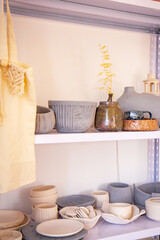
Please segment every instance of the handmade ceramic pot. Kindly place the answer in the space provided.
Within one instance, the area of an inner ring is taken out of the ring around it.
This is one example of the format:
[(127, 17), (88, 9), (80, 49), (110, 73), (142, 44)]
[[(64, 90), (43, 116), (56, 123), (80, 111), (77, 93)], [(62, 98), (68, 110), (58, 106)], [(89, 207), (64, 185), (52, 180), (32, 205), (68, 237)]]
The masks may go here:
[(95, 128), (100, 131), (118, 131), (122, 130), (123, 124), (123, 118), (122, 111), (118, 104), (118, 102), (113, 102), (112, 99), (112, 94), (109, 94), (109, 98), (108, 98), (107, 102), (100, 102), (99, 105), (96, 110), (95, 121)]
[(103, 210), (105, 209), (105, 212), (107, 212), (114, 215), (118, 217), (120, 217), (124, 219), (130, 219), (132, 216), (132, 205), (127, 203), (108, 203), (108, 205), (105, 201), (105, 208), (104, 205), (103, 203)]
[(42, 134), (47, 133), (53, 129), (55, 125), (55, 116), (53, 110), (49, 108), (41, 106), (37, 106), (36, 118), (35, 131), (36, 134)]
[(160, 221), (160, 198), (156, 197), (152, 198), (150, 198), (147, 200), (145, 202), (146, 213), (147, 217), (153, 220)]
[(92, 192), (92, 196), (96, 199), (95, 206), (97, 209), (101, 209), (102, 207), (102, 205), (104, 201), (108, 201), (109, 203), (109, 193), (103, 190), (97, 190)]
[(119, 202), (124, 203), (128, 203), (132, 204), (133, 202), (133, 197), (132, 190), (131, 186), (125, 183), (115, 182), (116, 183), (112, 183), (108, 184), (107, 190), (109, 193), (110, 203), (114, 203)]
[(135, 205), (136, 205), (140, 206), (145, 207), (145, 201), (150, 198), (155, 197), (160, 197), (160, 182), (150, 182), (152, 183), (147, 183), (140, 185), (136, 186), (134, 183), (134, 201)]
[(124, 92), (121, 97), (117, 100), (119, 103), (119, 105), (123, 112), (134, 110), (147, 111), (151, 112), (152, 113), (152, 117), (157, 119), (160, 126), (160, 110), (159, 112), (160, 106), (160, 96), (158, 96), (148, 93), (137, 93), (134, 88), (135, 87), (125, 87), (124, 90)]

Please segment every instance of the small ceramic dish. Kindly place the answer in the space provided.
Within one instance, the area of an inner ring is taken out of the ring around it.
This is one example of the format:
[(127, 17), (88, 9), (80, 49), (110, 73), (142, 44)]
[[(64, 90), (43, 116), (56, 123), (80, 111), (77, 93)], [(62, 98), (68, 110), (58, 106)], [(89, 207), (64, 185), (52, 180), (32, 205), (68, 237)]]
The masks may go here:
[(60, 214), (62, 218), (67, 219), (72, 219), (82, 222), (84, 225), (84, 229), (88, 229), (86, 230), (93, 228), (96, 224), (101, 216), (102, 212), (101, 214), (101, 211), (95, 209), (94, 211), (95, 211), (96, 216), (92, 218), (82, 218), (78, 217), (78, 219), (75, 215), (75, 217), (70, 217), (66, 215), (68, 214), (66, 214), (68, 210), (71, 211), (75, 211), (75, 210), (80, 208), (78, 207), (76, 207), (72, 206), (74, 207), (70, 206), (72, 207), (67, 207), (63, 208), (59, 211), (59, 215)]
[(134, 205), (131, 207), (133, 208), (132, 211), (132, 217), (129, 219), (124, 219), (120, 217), (114, 215), (108, 212), (102, 212), (102, 218), (106, 221), (110, 223), (117, 224), (127, 224), (134, 221), (142, 215), (145, 214), (145, 210), (143, 208), (140, 212), (139, 208)]
[(33, 205), (36, 206), (37, 204), (46, 203), (56, 203), (57, 197), (57, 193), (47, 196), (41, 197), (30, 197), (30, 199)]
[(35, 198), (48, 196), (53, 194), (57, 193), (57, 190), (55, 185), (41, 185), (37, 186), (32, 187), (31, 191), (30, 189), (30, 195), (31, 197), (35, 197)]
[(0, 231), (0, 239), (3, 240), (8, 240), (6, 239), (11, 240), (21, 240), (22, 239), (22, 235), (21, 232), (14, 230), (4, 230)]

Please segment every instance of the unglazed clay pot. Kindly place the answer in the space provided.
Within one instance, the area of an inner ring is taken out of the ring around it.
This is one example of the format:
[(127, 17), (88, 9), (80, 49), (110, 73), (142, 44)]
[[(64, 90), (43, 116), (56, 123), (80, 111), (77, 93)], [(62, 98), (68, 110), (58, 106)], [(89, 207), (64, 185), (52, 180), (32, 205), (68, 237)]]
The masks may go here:
[(117, 203), (115, 202), (124, 203), (128, 203), (132, 204), (133, 202), (133, 195), (131, 186), (125, 183), (117, 182), (112, 182), (114, 183), (109, 183), (107, 189), (107, 190), (109, 193), (110, 204), (111, 203)]
[(119, 103), (119, 105), (123, 112), (135, 110), (144, 111), (148, 111), (152, 113), (153, 118), (155, 118), (158, 120), (159, 126), (160, 124), (160, 110), (159, 112), (160, 106), (160, 96), (158, 96), (148, 93), (137, 93), (134, 88), (135, 87), (125, 87), (124, 90), (124, 92), (121, 97), (117, 100)]
[(100, 102), (100, 103), (96, 110), (95, 121), (95, 128), (100, 131), (118, 131), (122, 130), (123, 124), (123, 116), (122, 111), (118, 104), (118, 102), (112, 102), (112, 94), (109, 94), (109, 97), (107, 101), (105, 102)]

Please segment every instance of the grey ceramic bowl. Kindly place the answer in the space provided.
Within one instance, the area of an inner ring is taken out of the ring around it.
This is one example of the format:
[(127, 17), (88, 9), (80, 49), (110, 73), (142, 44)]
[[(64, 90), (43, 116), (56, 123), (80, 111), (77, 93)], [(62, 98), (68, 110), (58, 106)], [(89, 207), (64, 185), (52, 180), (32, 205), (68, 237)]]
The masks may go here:
[(94, 121), (97, 104), (96, 102), (84, 101), (50, 101), (52, 100), (48, 101), (49, 108), (53, 109), (56, 119), (56, 123), (55, 127), (58, 132), (64, 133), (68, 133), (85, 132), (89, 129)]
[(38, 134), (42, 134), (47, 133), (53, 129), (55, 125), (55, 118), (53, 110), (46, 107), (41, 106), (37, 106), (36, 117), (35, 133)]
[(155, 197), (160, 197), (160, 182), (150, 182), (152, 183), (147, 183), (140, 185), (136, 186), (134, 183), (134, 204), (136, 205), (145, 207), (145, 201), (150, 198)]
[(131, 186), (125, 183), (117, 182), (112, 183), (108, 184), (107, 190), (109, 193), (109, 199), (110, 203), (121, 202), (125, 203), (129, 203), (132, 204), (133, 202), (133, 195)]

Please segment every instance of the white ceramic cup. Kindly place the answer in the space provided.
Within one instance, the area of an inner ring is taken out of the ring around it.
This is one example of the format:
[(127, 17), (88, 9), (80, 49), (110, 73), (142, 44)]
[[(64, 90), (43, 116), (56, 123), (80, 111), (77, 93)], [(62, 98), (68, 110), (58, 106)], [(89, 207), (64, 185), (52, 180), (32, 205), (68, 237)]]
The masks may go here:
[(113, 214), (124, 219), (130, 219), (132, 216), (132, 205), (127, 203), (110, 203), (109, 206), (108, 211), (109, 209), (109, 213)]
[(58, 208), (57, 204), (43, 203), (45, 204), (39, 204), (34, 207), (35, 209), (34, 214), (35, 222), (37, 223), (41, 223), (41, 222), (53, 219), (57, 219), (58, 217)]
[(152, 218), (150, 219), (155, 220), (160, 221), (160, 198), (158, 197), (153, 197), (155, 198), (150, 198), (145, 201), (146, 214), (148, 218)]
[(92, 192), (92, 196), (96, 199), (95, 206), (97, 209), (101, 209), (102, 207), (102, 205), (104, 201), (108, 201), (109, 203), (109, 193), (103, 190), (97, 190)]

